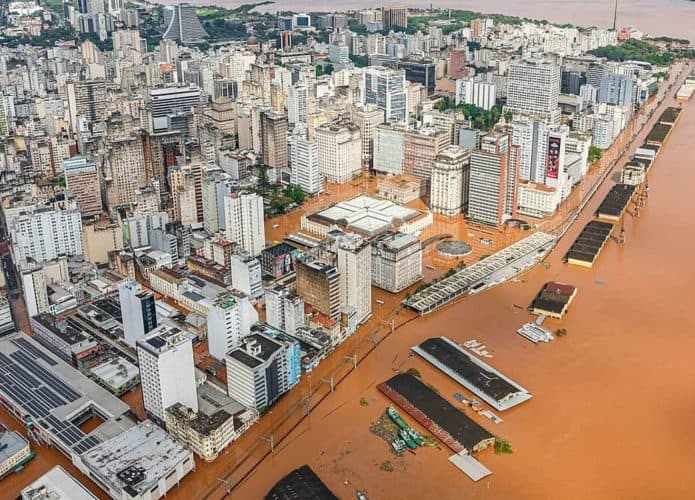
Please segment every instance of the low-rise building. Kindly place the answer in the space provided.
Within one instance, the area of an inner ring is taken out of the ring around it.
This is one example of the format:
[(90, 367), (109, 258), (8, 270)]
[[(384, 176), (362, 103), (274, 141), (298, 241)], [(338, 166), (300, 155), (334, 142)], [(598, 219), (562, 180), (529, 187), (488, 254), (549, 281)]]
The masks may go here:
[(204, 384), (198, 387), (198, 408), (197, 412), (178, 402), (166, 410), (166, 427), (169, 434), (189, 447), (206, 462), (214, 461), (224, 449), (235, 440), (258, 419), (258, 412), (254, 410), (248, 410), (243, 406), (209, 384)]
[(12, 431), (0, 426), (0, 479), (11, 473), (18, 467), (29, 461), (34, 455), (30, 448), (28, 441), (22, 435), (17, 432)]
[(90, 368), (87, 373), (90, 378), (116, 396), (121, 396), (126, 392), (136, 387), (140, 381), (139, 370), (136, 366), (120, 356), (115, 355), (97, 365)]
[(185, 446), (170, 436), (160, 427), (148, 419), (96, 446), (79, 456), (72, 458), (76, 466), (114, 499), (156, 500), (164, 496), (195, 468), (193, 453)]
[(0, 334), (7, 332), (13, 331), (15, 327), (9, 302), (6, 293), (0, 291)]
[(399, 204), (406, 204), (419, 198), (425, 194), (424, 189), (426, 185), (423, 180), (412, 175), (404, 174), (392, 176), (379, 179), (377, 183), (377, 196), (381, 197)]
[(80, 366), (82, 360), (96, 354), (100, 349), (99, 343), (89, 334), (66, 321), (57, 321), (55, 317), (46, 313), (42, 313), (31, 318), (30, 322), (35, 339), (52, 352), (71, 365)]
[(88, 489), (67, 472), (60, 466), (55, 466), (22, 490), (21, 495), (22, 500), (97, 500), (97, 497), (91, 493)]

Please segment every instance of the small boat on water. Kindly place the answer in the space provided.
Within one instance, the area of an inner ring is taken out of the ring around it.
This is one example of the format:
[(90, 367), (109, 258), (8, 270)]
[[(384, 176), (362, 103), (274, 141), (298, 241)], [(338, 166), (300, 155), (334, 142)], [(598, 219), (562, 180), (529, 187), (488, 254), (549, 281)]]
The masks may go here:
[(415, 449), (417, 448), (417, 444), (414, 439), (410, 436), (409, 432), (403, 429), (399, 429), (398, 433), (401, 439), (406, 443), (407, 447), (411, 449)]
[(397, 453), (401, 453), (405, 451), (406, 447), (406, 442), (401, 439), (396, 439), (392, 442), (392, 446)]

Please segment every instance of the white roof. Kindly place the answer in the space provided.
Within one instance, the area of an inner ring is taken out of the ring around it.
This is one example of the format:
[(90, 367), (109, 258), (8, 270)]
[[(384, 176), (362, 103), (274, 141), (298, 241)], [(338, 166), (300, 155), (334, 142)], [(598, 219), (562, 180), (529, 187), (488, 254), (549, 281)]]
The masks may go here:
[(21, 491), (23, 500), (95, 500), (98, 498), (87, 490), (84, 486), (68, 473), (60, 466), (55, 466)]

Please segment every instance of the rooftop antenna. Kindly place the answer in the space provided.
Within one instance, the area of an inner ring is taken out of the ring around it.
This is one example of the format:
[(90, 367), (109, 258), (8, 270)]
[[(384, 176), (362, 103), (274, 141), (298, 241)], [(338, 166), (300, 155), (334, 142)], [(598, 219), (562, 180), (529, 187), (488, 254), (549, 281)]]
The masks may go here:
[(614, 32), (616, 30), (617, 22), (618, 2), (618, 0), (615, 0), (614, 10), (613, 23), (613, 28)]

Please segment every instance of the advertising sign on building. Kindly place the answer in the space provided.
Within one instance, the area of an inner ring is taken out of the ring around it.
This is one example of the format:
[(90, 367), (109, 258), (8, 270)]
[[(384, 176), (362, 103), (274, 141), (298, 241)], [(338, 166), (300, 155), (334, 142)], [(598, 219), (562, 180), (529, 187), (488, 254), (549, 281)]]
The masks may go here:
[(546, 177), (548, 178), (557, 179), (560, 166), (561, 140), (559, 137), (549, 137), (548, 142), (548, 148), (546, 168)]

